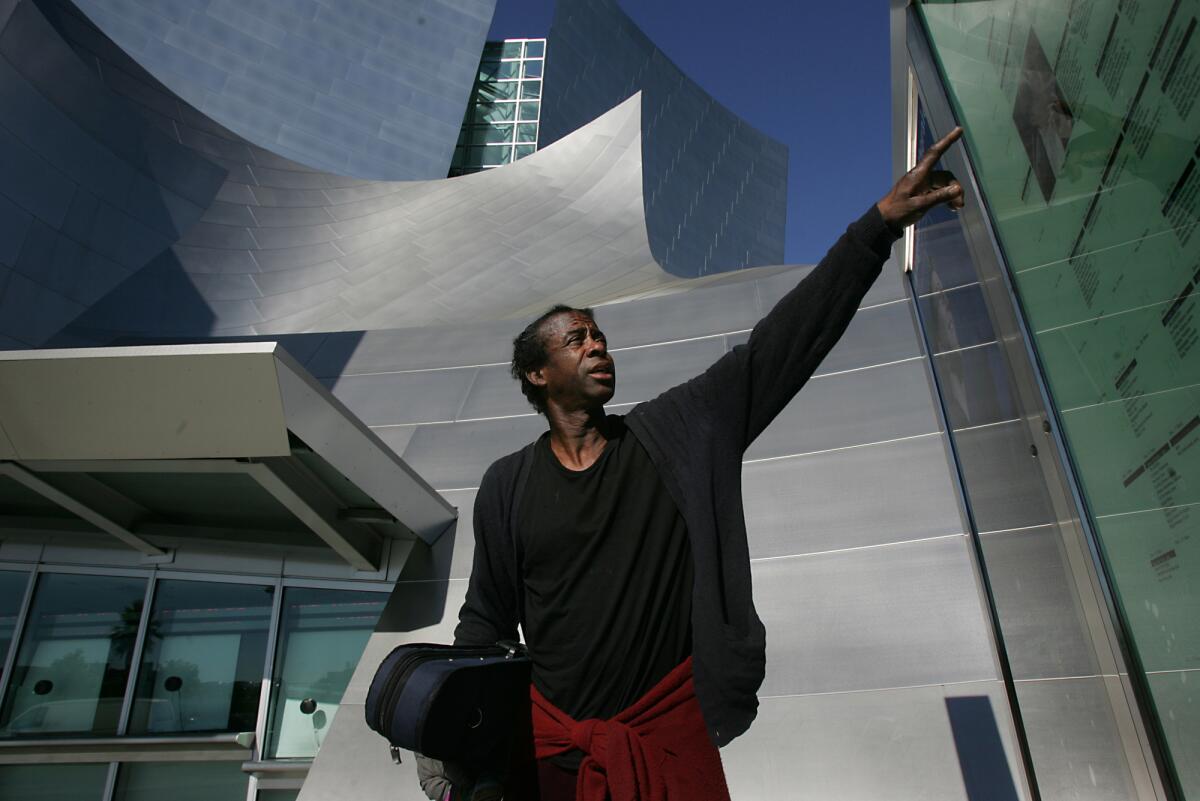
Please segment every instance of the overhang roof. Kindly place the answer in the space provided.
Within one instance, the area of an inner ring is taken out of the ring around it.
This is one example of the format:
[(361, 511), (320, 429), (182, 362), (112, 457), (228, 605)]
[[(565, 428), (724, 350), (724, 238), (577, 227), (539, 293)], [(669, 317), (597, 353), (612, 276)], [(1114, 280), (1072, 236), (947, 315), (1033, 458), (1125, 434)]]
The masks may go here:
[(261, 342), (0, 352), (0, 530), (101, 530), (152, 557), (164, 553), (163, 542), (192, 537), (329, 546), (358, 570), (380, 570), (384, 539), (415, 535), (431, 543), (456, 516), (455, 510), (275, 342)]

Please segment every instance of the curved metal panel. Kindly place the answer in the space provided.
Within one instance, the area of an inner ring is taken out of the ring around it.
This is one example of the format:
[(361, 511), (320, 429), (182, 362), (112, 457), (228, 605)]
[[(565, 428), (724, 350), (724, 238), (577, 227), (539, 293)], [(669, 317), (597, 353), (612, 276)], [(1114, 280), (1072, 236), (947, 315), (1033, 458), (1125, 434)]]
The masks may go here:
[(786, 146), (756, 130), (711, 97), (676, 66), (644, 35), (613, 0), (559, 0), (547, 43), (547, 70), (544, 82), (540, 142), (554, 142), (635, 93), (642, 92), (645, 213), (653, 256), (670, 273), (684, 277), (783, 262), (788, 155)]
[(220, 185), (226, 171), (172, 141), (134, 113), (79, 60), (32, 1), (18, 2), (0, 28), (0, 346), (18, 347), (44, 344), (50, 336), (176, 241), (200, 217)]
[(254, 143), (318, 169), (373, 179), (406, 180), (445, 177), (496, 0), (410, 0), (392, 3), (345, 0), (332, 4), (308, 0), (199, 0), (185, 3), (156, 0), (114, 3), (103, 0), (76, 0), (78, 7), (139, 64), (195, 108)]

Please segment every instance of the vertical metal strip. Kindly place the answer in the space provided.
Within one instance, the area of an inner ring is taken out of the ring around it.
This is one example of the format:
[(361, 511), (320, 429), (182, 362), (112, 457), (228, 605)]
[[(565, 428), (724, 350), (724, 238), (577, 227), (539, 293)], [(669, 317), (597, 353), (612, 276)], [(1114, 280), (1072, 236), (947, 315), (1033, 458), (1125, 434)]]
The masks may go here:
[(3, 669), (0, 673), (0, 710), (3, 710), (3, 702), (7, 697), (9, 689), (9, 683), (14, 667), (17, 655), (23, 640), (26, 624), (31, 607), (37, 579), (39, 575), (39, 567), (36, 563), (31, 570), (24, 596), (15, 621), (13, 634), (8, 653), (3, 664)]
[(266, 745), (265, 741), (273, 684), (273, 675), (275, 667), (275, 653), (279, 637), (279, 631), (284, 590), (282, 576), (276, 580), (264, 662), (263, 678), (260, 687), (260, 698), (255, 730), (254, 761), (262, 761), (265, 757)]
[(157, 570), (149, 575), (134, 645), (130, 658), (129, 673), (118, 724), (117, 735), (121, 736), (126, 734), (133, 703), (150, 618), (153, 612), (153, 603), (157, 577)]
[(1041, 797), (1034, 766), (1002, 630), (999, 620), (999, 613), (986, 563), (980, 535), (966, 488), (966, 483), (954, 434), (950, 427), (941, 383), (937, 371), (932, 347), (921, 312), (911, 271), (905, 281), (914, 310), (936, 396), (934, 405), (951, 457), (955, 490), (968, 523), (968, 534), (975, 569), (981, 583), (991, 630), (996, 649), (1001, 674), (1014, 724), (1016, 740), (1027, 779), (1027, 785), (1032, 801), (1040, 801)]
[(115, 793), (117, 778), (117, 774), (121, 763), (113, 762), (109, 764), (109, 769), (106, 775), (105, 785), (101, 797), (102, 801), (111, 801)]

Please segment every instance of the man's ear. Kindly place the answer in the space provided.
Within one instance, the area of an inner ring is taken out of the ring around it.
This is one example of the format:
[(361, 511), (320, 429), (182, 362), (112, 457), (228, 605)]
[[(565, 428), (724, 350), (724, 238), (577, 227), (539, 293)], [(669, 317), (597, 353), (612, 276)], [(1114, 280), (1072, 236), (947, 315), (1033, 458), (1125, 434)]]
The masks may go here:
[(545, 387), (547, 382), (542, 372), (542, 368), (537, 368), (539, 369), (527, 371), (525, 374), (527, 380), (532, 384), (536, 386)]

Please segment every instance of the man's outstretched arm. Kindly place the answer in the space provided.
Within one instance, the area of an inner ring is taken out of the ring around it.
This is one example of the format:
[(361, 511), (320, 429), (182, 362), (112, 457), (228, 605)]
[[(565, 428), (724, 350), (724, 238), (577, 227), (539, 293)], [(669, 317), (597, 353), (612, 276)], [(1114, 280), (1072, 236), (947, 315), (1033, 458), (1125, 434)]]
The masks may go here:
[[(935, 206), (945, 203), (955, 210), (963, 206), (963, 190), (952, 174), (933, 167), (963, 132), (957, 128), (924, 153), (917, 165), (897, 182), (887, 194), (844, 233), (818, 265), (756, 325), (746, 345), (734, 349), (701, 376), (681, 388), (693, 396), (691, 403), (707, 401), (719, 419), (743, 420), (746, 428), (740, 434), (744, 448), (748, 446), (792, 399), (842, 335), (889, 253), (892, 244), (906, 226), (914, 223)], [(747, 404), (740, 414), (719, 406), (732, 402)], [(736, 385), (746, 386), (744, 392), (729, 391)]]

